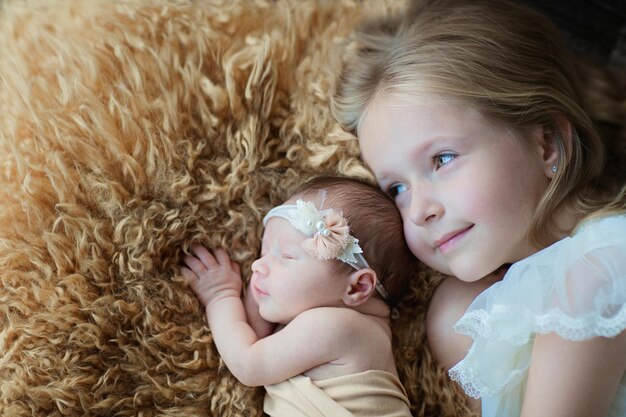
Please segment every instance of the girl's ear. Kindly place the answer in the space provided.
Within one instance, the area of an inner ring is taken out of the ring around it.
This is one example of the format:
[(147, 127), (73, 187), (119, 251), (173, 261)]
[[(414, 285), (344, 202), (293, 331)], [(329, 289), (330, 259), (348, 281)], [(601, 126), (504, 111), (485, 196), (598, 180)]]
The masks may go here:
[(348, 279), (348, 285), (343, 295), (342, 300), (345, 305), (349, 307), (356, 307), (366, 302), (374, 292), (377, 280), (377, 276), (374, 270), (370, 268), (365, 268), (353, 272)]
[(564, 167), (558, 167), (559, 155), (562, 151), (565, 162), (569, 160), (571, 153), (572, 129), (571, 124), (565, 116), (557, 114), (554, 118), (554, 130), (543, 128), (542, 152), (544, 172), (548, 178), (554, 178), (558, 169)]

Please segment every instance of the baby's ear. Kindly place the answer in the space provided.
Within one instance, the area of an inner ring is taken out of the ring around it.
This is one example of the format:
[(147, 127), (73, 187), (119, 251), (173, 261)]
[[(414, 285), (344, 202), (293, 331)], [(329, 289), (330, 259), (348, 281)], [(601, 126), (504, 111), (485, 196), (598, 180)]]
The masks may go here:
[(348, 279), (348, 285), (345, 291), (342, 299), (345, 305), (349, 307), (355, 307), (364, 303), (368, 300), (375, 290), (377, 279), (376, 272), (370, 268), (363, 268), (352, 273)]

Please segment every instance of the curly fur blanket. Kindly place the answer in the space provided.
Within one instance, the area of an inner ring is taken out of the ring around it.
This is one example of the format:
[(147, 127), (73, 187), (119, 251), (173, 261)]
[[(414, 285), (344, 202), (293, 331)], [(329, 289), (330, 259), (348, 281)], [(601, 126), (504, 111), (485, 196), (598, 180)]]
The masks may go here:
[[(226, 247), (245, 272), (259, 251), (262, 215), (304, 180), (323, 173), (372, 178), (360, 161), (354, 137), (342, 131), (332, 117), (329, 104), (336, 78), (351, 47), (351, 33), (364, 17), (397, 11), (398, 1), (315, 0), (167, 1), (0, 1), (0, 379), (0, 416), (261, 416), (262, 391), (239, 384), (219, 361), (201, 306), (180, 278), (179, 263), (182, 250), (194, 242)], [(394, 323), (398, 367), (416, 416), (440, 416), (469, 414), (456, 388), (449, 384), (430, 356), (424, 340), (425, 310), (438, 276), (427, 269), (418, 272), (401, 309), (401, 318)]]

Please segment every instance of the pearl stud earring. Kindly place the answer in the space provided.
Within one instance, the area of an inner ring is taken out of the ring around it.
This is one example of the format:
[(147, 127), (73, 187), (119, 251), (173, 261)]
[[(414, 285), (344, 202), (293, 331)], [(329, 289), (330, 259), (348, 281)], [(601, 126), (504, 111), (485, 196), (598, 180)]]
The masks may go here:
[(553, 165), (551, 169), (552, 171), (552, 173), (556, 173), (557, 171), (557, 166), (555, 165)]

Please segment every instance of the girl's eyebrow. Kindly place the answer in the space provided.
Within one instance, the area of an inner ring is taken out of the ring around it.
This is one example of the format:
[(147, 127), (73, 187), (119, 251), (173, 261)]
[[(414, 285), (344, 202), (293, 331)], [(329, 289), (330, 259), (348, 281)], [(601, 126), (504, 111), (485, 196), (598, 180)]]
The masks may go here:
[(432, 152), (432, 148), (436, 146), (444, 145), (451, 142), (457, 142), (460, 138), (456, 136), (436, 136), (426, 140), (425, 142), (421, 144), (410, 154), (413, 158), (422, 156), (425, 154), (429, 156)]

